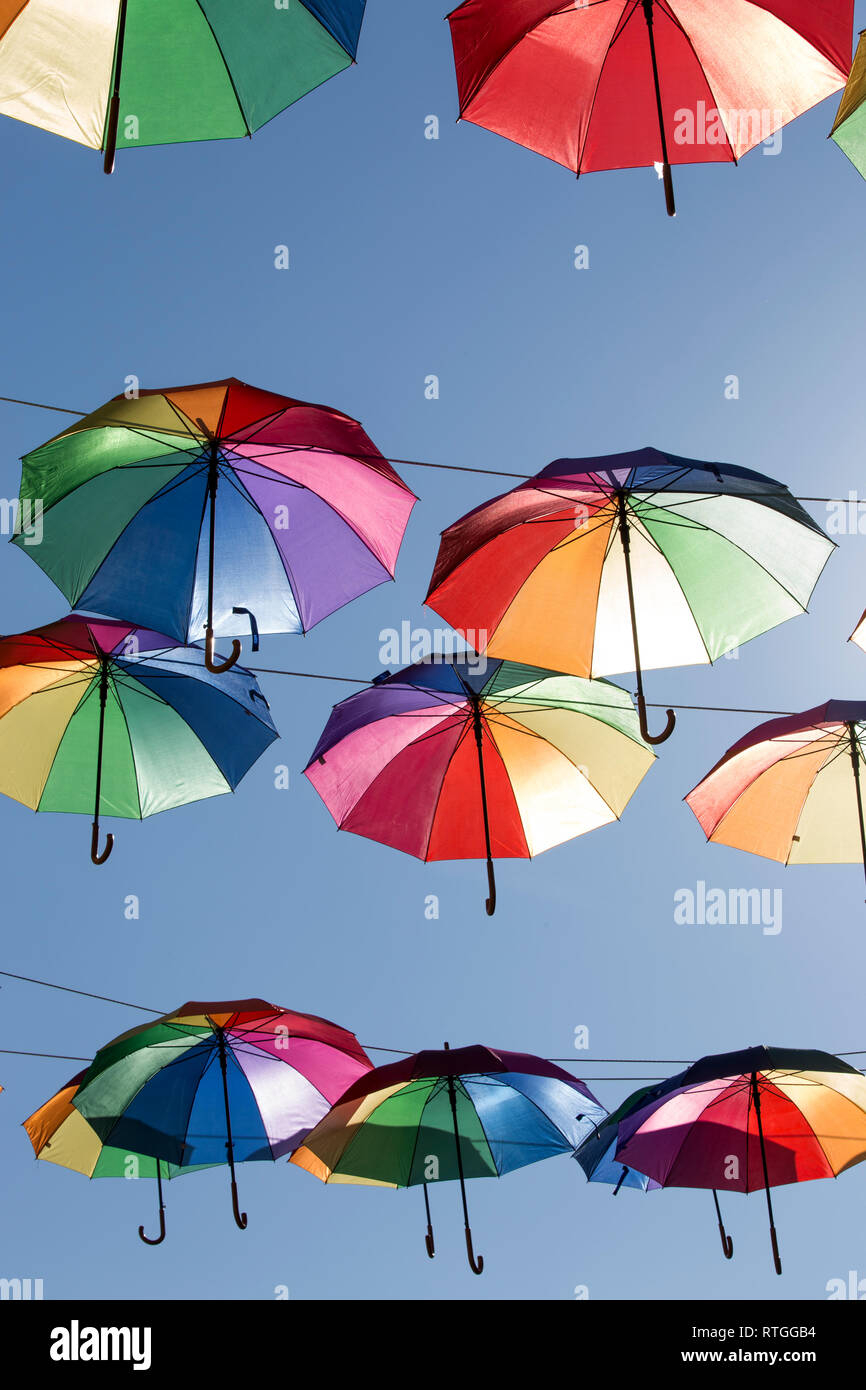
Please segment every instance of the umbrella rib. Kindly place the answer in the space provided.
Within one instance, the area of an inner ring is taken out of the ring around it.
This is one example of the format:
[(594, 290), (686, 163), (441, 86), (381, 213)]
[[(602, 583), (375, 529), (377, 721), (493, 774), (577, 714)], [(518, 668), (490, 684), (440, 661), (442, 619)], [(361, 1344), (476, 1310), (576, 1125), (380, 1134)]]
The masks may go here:
[[(230, 473), (226, 475), (228, 480), (239, 496), (243, 498), (259, 517), (266, 531), (270, 545), (275, 552), (279, 564), (283, 571), (301, 626), (301, 632), (304, 636), (308, 630), (304, 623), (299, 587), (292, 571), (288, 557), (284, 556), (277, 542), (269, 524), (258, 504), (244, 485), (231, 475), (240, 472), (229, 463)], [(294, 486), (303, 488), (303, 485), (293, 483)], [(249, 476), (257, 476), (250, 473)]]
[[(673, 9), (673, 0), (668, 0), (665, 11), (682, 33), (697, 62), (699, 70), (705, 81), (713, 101), (715, 109), (721, 119), (722, 112), (708, 75), (688, 33)], [(738, 160), (727, 127), (722, 123), (725, 133), (727, 145), (730, 151), (732, 162), (737, 166)]]
[(234, 95), (238, 108), (243, 120), (247, 136), (252, 137), (252, 131), (249, 125), (246, 114), (229, 65), (210, 20), (202, 5), (200, 0), (195, 0), (210, 32), (224, 67)]
[(609, 56), (616, 41), (620, 36), (636, 11), (639, 0), (634, 0), (631, 10), (627, 16), (622, 12), (618, 21), (613, 35), (606, 49), (604, 57), (600, 65), (588, 112), (583, 142), (579, 149), (577, 162), (576, 175), (579, 178), (597, 100), (600, 85)]
[[(536, 21), (524, 29), (512, 43), (508, 45), (489, 70), (476, 84), (474, 88), (467, 96), (465, 101), (460, 103), (460, 118), (464, 112), (501, 65), (519, 46), (527, 37), (555, 15), (568, 13), (573, 7), (573, 3), (563, 5), (562, 9), (543, 15)], [(589, 0), (588, 9), (607, 0)]]
[[(464, 722), (445, 765), (435, 799), (429, 825), (429, 830), (424, 848), (423, 862), (429, 862), (429, 851), (436, 819), (443, 794), (446, 780), (452, 763), (462, 743), (467, 737), (473, 722), (471, 716), (467, 714), (464, 718)], [(425, 738), (431, 736), (426, 734)]]

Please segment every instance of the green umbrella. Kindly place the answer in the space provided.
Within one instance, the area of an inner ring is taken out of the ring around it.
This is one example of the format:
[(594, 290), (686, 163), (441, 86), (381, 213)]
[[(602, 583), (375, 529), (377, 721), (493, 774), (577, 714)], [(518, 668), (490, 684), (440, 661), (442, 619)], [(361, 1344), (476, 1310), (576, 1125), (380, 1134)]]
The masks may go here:
[(0, 6), (0, 112), (103, 151), (105, 172), (112, 172), (116, 148), (248, 136), (294, 102), (354, 62), (366, 0), (65, 0), (62, 10), (55, 0), (27, 0)]
[(866, 30), (862, 30), (853, 64), (830, 135), (862, 175), (866, 178), (866, 40)]

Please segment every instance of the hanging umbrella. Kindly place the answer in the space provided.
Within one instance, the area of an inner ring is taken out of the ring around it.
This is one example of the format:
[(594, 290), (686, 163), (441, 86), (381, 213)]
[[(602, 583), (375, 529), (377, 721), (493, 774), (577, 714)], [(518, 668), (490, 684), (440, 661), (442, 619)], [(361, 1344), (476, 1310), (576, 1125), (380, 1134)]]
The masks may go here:
[(657, 165), (663, 176), (668, 214), (675, 215), (671, 164), (733, 162), (791, 120), (844, 86), (850, 65), (854, 0), (827, 0), (819, 6), (804, 0), (768, 1), (721, 6), (685, 0), (467, 0), (449, 15), (456, 64), (461, 118), (540, 153), (580, 175), (590, 171)]
[(759, 473), (726, 464), (704, 463), (649, 449), (585, 460), (558, 460), (520, 486), (467, 514), (444, 532), (426, 602), (479, 650), (589, 677), (636, 670), (638, 712), (645, 741), (662, 743), (672, 733), (676, 715), (668, 709), (666, 729), (654, 737), (648, 732), (641, 670), (710, 661), (804, 610), (834, 544), (783, 485)]
[(430, 1181), (459, 1180), (468, 1257), (473, 1273), (482, 1274), (484, 1260), (474, 1254), (465, 1187), (467, 1178), (495, 1177), (574, 1148), (588, 1129), (606, 1112), (584, 1084), (552, 1063), (531, 1055), (495, 1050), (479, 1045), (451, 1050), (446, 1042), (444, 1051), (423, 1051), (369, 1072), (353, 1084), (289, 1160), (324, 1181), (398, 1188), (423, 1184), (427, 1221), (426, 1248), (431, 1259), (435, 1250), (427, 1188)]
[[(617, 1161), (616, 1152), (622, 1121), (651, 1100), (667, 1093), (673, 1087), (670, 1081), (660, 1085), (646, 1086), (636, 1091), (614, 1112), (607, 1116), (583, 1142), (573, 1155), (582, 1168), (588, 1180), (612, 1185), (615, 1197), (622, 1187), (631, 1187), (645, 1192), (659, 1189), (663, 1184)], [(726, 1232), (722, 1218), (717, 1191), (713, 1189), (713, 1197), (724, 1256), (730, 1260), (733, 1255), (733, 1241)]]
[(664, 1094), (645, 1103), (621, 1123), (616, 1158), (667, 1187), (723, 1188), (743, 1193), (765, 1190), (775, 1268), (782, 1272), (770, 1190), (774, 1186), (834, 1176), (866, 1158), (866, 1079), (851, 1066), (826, 1052), (761, 1046), (703, 1058), (666, 1084)]
[(862, 175), (866, 178), (866, 36), (866, 30), (861, 30), (858, 45), (851, 70), (831, 132), (831, 137)]
[(165, 1215), (162, 1182), (199, 1169), (194, 1166), (183, 1168), (160, 1159), (103, 1145), (96, 1133), (74, 1107), (73, 1101), (85, 1074), (83, 1070), (23, 1123), (33, 1146), (37, 1158), (80, 1173), (90, 1178), (120, 1177), (129, 1178), (131, 1173), (137, 1178), (155, 1179), (157, 1184), (159, 1233), (155, 1238), (147, 1236), (142, 1225), (138, 1229), (140, 1240), (149, 1245), (161, 1244), (166, 1234)]
[(257, 999), (220, 1003), (191, 1003), (115, 1038), (98, 1052), (70, 1101), (105, 1146), (149, 1155), (181, 1170), (229, 1162), (234, 1219), (243, 1230), (248, 1218), (239, 1209), (235, 1164), (242, 1161), (273, 1161), (297, 1147), (333, 1104), (372, 1064), (353, 1034), (324, 1019), (289, 1011)]
[[(205, 639), (209, 670), (226, 669), (213, 663), (213, 639), (252, 628), (254, 651), (260, 632), (304, 632), (348, 602), (393, 577), (398, 552), (415, 498), (354, 419), (326, 407), (311, 405), (230, 380), (117, 398), (23, 458), (21, 496), (39, 500), (43, 534), (37, 547), (20, 534), (14, 538), (59, 587), (73, 606), (135, 621), (185, 642)], [(234, 641), (229, 664), (238, 659), (241, 643)]]
[(24, 634), (0, 638), (0, 792), (38, 811), (93, 813), (91, 859), (101, 865), (111, 853), (115, 837), (109, 833), (104, 851), (99, 851), (100, 813), (140, 820), (168, 809), (232, 791), (264, 750), (278, 737), (265, 700), (254, 677), (241, 666), (216, 678), (207, 670), (201, 649), (177, 646), (169, 637), (125, 623), (74, 615)]
[(821, 863), (862, 863), (866, 874), (866, 826), (864, 822), (864, 764), (866, 760), (866, 702), (833, 700), (813, 709), (760, 724), (732, 746), (706, 777), (684, 798), (710, 840), (788, 864)]
[(632, 702), (625, 692), (607, 682), (590, 682), (504, 661), (445, 661), (433, 657), (392, 675), (388, 674), (336, 706), (304, 772), (340, 827), (426, 860), (486, 858), (489, 889), (486, 910), (492, 916), (497, 902), (493, 858), (527, 858), (618, 818), (655, 757), (641, 739)]
[(235, 0), (172, 0), (169, 7), (142, 0), (15, 0), (0, 6), (0, 112), (104, 152), (104, 172), (112, 173), (116, 148), (250, 136), (280, 112), (354, 62), (366, 0), (294, 0), (285, 4)]

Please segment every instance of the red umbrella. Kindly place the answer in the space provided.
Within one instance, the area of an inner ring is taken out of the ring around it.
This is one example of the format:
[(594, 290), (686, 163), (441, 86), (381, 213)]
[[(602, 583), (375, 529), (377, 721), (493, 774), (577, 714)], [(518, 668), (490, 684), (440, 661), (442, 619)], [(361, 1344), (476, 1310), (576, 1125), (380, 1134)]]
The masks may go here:
[(449, 16), (457, 70), (461, 118), (500, 134), (580, 173), (661, 164), (669, 215), (675, 214), (671, 163), (733, 162), (804, 111), (843, 87), (851, 66), (854, 0), (652, 0), (467, 0)]

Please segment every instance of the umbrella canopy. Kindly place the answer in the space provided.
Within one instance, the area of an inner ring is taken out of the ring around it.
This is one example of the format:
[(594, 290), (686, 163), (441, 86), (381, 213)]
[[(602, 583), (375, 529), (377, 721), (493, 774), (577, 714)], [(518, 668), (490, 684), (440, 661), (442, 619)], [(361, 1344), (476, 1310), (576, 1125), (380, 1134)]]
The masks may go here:
[(591, 682), (505, 661), (447, 662), (431, 658), (380, 680), (335, 707), (305, 771), (340, 827), (426, 860), (487, 858), (490, 892), (488, 914), (495, 910), (494, 858), (527, 858), (618, 818), (655, 757), (641, 738), (630, 696), (607, 682)]
[(862, 650), (866, 651), (866, 611), (861, 616), (856, 627), (849, 640), (853, 642)]
[(471, 511), (444, 532), (426, 601), (472, 644), (489, 653), (590, 677), (635, 669), (642, 734), (649, 742), (660, 742), (671, 733), (675, 716), (668, 710), (668, 727), (660, 737), (648, 735), (641, 669), (709, 662), (804, 610), (834, 545), (782, 483), (734, 465), (699, 462), (648, 448), (632, 452), (584, 460), (560, 459), (517, 488)]
[(866, 1079), (853, 1067), (826, 1052), (761, 1046), (704, 1058), (665, 1084), (663, 1095), (649, 1099), (620, 1124), (617, 1160), (646, 1174), (661, 1185), (731, 1190), (746, 1193), (765, 1189), (776, 1271), (782, 1273), (770, 1194), (770, 1187), (834, 1176), (866, 1158)]
[(363, 593), (393, 578), (398, 552), (415, 498), (356, 421), (336, 411), (260, 390), (233, 379), (114, 399), (23, 459), (21, 498), (39, 499), (43, 537), (36, 547), (22, 533), (14, 538), (51, 578), (74, 606), (132, 620), (186, 642), (205, 638), (211, 668), (214, 636), (253, 630), (255, 650), (258, 632), (303, 632)]
[(253, 999), (218, 1003), (193, 1002), (119, 1036), (99, 1050), (70, 1101), (105, 1145), (150, 1155), (182, 1169), (229, 1162), (234, 1219), (243, 1230), (247, 1217), (239, 1211), (234, 1162), (275, 1160), (297, 1147), (343, 1092), (373, 1065), (353, 1034), (326, 1020)]
[(850, 65), (854, 0), (829, 0), (817, 7), (811, 0), (769, 0), (709, 5), (699, 0), (577, 0), (467, 0), (449, 15), (456, 64), (461, 118), (536, 151), (580, 174), (597, 170), (660, 165), (669, 215), (675, 213), (671, 164), (733, 162), (792, 119), (844, 86)]
[(146, 1236), (143, 1227), (139, 1226), (139, 1236), (145, 1244), (161, 1244), (166, 1234), (162, 1181), (197, 1170), (193, 1165), (185, 1169), (157, 1158), (103, 1145), (97, 1134), (75, 1108), (73, 1101), (85, 1074), (82, 1070), (23, 1123), (33, 1146), (36, 1158), (81, 1173), (89, 1178), (122, 1177), (148, 1178), (157, 1180), (159, 1233), (155, 1238)]
[(605, 1117), (593, 1132), (584, 1139), (573, 1155), (583, 1170), (588, 1180), (613, 1185), (615, 1196), (623, 1186), (645, 1191), (657, 1189), (661, 1185), (645, 1175), (616, 1161), (615, 1155), (620, 1121), (635, 1110), (647, 1097), (657, 1094), (657, 1087), (645, 1086), (634, 1092), (616, 1110)]
[[(604, 1119), (597, 1129), (584, 1140), (573, 1156), (583, 1169), (588, 1181), (600, 1182), (612, 1185), (616, 1197), (622, 1187), (631, 1187), (645, 1192), (658, 1190), (663, 1184), (618, 1161), (616, 1155), (621, 1123), (638, 1109), (671, 1090), (675, 1082), (668, 1081), (657, 1085), (643, 1087), (631, 1094), (621, 1106)], [(713, 1196), (723, 1252), (727, 1260), (733, 1257), (733, 1242), (724, 1227), (716, 1189)]]
[[(292, 1156), (290, 1161), (326, 1182), (349, 1183), (396, 1188), (424, 1184), (426, 1204), (429, 1182), (458, 1179), (460, 1183), (470, 1267), (480, 1275), (484, 1260), (474, 1256), (465, 1192), (465, 1179), (496, 1176), (573, 1149), (606, 1112), (583, 1083), (551, 1063), (532, 1055), (496, 1050), (480, 1045), (451, 1050), (446, 1043), (444, 1051), (423, 1051), (369, 1072), (352, 1085)], [(428, 1203), (427, 1249), (431, 1258), (434, 1252)]]
[(167, 636), (125, 623), (75, 614), (24, 634), (0, 638), (0, 791), (35, 810), (93, 814), (92, 858), (104, 863), (114, 842), (110, 835), (106, 852), (98, 854), (100, 813), (139, 819), (188, 803), (233, 791), (257, 758), (278, 737), (267, 704), (254, 677), (240, 666), (218, 677), (206, 670), (204, 653), (199, 648), (179, 647)]
[(866, 701), (831, 701), (814, 709), (762, 723), (733, 745), (700, 783), (684, 798), (710, 840), (788, 864), (862, 862), (866, 873), (866, 831), (863, 808), (866, 755)]
[(831, 132), (831, 137), (862, 175), (866, 178), (866, 30), (860, 32), (859, 40), (852, 67)]
[(0, 5), (0, 112), (104, 152), (105, 173), (113, 169), (115, 148), (249, 136), (285, 108), (351, 64), (355, 58), (366, 0), (291, 0), (290, 4), (259, 3), (249, 0), (65, 0), (1, 0)]

